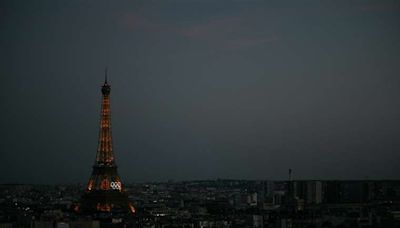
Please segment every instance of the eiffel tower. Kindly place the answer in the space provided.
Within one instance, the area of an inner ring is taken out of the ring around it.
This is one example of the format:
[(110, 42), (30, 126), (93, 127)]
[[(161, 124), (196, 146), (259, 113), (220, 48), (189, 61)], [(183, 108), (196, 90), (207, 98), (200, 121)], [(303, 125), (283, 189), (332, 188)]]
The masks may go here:
[(135, 213), (135, 209), (124, 191), (122, 183), (117, 171), (117, 166), (115, 162), (115, 156), (113, 152), (112, 141), (111, 126), (110, 103), (110, 94), (111, 88), (107, 81), (107, 68), (105, 74), (105, 81), (101, 89), (102, 95), (102, 100), (100, 122), (100, 127), (97, 152), (96, 157), (91, 176), (84, 193), (81, 199), (80, 206), (78, 210), (82, 212), (122, 212)]

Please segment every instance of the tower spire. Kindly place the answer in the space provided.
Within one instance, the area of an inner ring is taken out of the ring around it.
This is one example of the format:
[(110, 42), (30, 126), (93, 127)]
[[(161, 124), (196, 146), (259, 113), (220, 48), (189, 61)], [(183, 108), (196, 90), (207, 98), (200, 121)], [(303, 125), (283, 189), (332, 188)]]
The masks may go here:
[(105, 67), (105, 80), (104, 84), (107, 84), (107, 79), (108, 73), (107, 75), (108, 71), (108, 67)]

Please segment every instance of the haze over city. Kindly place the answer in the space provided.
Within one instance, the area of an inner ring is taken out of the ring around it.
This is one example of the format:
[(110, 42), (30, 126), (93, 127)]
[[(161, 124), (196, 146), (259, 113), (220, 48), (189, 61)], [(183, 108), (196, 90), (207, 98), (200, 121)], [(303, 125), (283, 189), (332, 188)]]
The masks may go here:
[(111, 86), (111, 108), (114, 152), (120, 175), (124, 182), (228, 178), (237, 179), (287, 179), (287, 169), (292, 168), (295, 179), (398, 179), (400, 171), (400, 3), (396, 1), (270, 1), (247, 0), (237, 1), (217, 0), (119, 1), (111, 3), (107, 1), (41, 1), (5, 0), (0, 3), (0, 71), (2, 86), (0, 99), (3, 110), (0, 120), (0, 160), (2, 161), (0, 183), (85, 183), (89, 177), (96, 152), (99, 123), (101, 93), (100, 88), (104, 81), (104, 68), (108, 67), (108, 79)]

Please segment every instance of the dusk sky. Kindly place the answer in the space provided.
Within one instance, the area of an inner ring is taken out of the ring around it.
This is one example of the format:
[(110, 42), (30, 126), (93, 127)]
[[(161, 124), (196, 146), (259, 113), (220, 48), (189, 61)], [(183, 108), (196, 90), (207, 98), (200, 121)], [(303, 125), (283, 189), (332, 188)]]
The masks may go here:
[(289, 168), (293, 169), (294, 179), (400, 179), (400, 1), (336, 0), (306, 1), (229, 0), (98, 0), (34, 0), (1, 0), (0, 5), (0, 73), (2, 86), (0, 100), (2, 109), (0, 121), (0, 183), (85, 183), (90, 176), (96, 153), (99, 123), (101, 94), (100, 88), (104, 80), (104, 68), (108, 66), (111, 100), (114, 150), (120, 176), (124, 182), (233, 178), (238, 179), (286, 179)]

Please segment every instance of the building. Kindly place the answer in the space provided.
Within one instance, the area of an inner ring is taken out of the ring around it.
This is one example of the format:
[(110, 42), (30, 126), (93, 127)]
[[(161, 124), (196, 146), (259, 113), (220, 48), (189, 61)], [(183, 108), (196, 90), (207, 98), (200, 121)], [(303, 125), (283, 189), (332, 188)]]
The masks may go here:
[(125, 192), (121, 179), (118, 174), (112, 142), (111, 121), (110, 96), (111, 88), (107, 81), (107, 72), (106, 70), (105, 81), (101, 89), (102, 95), (102, 99), (100, 125), (98, 144), (96, 157), (91, 176), (89, 180), (79, 206), (76, 210), (83, 212), (127, 212), (134, 213), (135, 210), (126, 193)]

